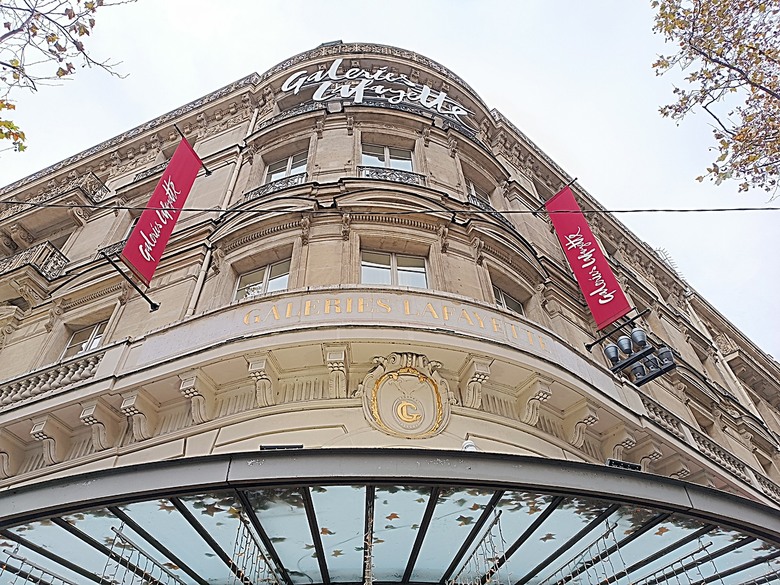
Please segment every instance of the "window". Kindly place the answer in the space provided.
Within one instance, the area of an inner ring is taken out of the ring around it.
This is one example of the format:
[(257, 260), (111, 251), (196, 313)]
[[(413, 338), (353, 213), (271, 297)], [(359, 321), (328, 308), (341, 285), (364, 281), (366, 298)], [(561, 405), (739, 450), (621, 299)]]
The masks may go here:
[(363, 251), (361, 257), (361, 284), (378, 284), (404, 286), (420, 288), (427, 288), (426, 261), (424, 257), (404, 255), (393, 253)]
[(96, 324), (76, 331), (72, 334), (64, 352), (62, 356), (63, 359), (94, 349), (100, 346), (108, 322), (107, 320)]
[(250, 272), (241, 275), (238, 282), (238, 287), (235, 298), (237, 300), (271, 292), (287, 290), (290, 268), (290, 259), (271, 264)]
[(266, 179), (266, 184), (277, 180), (295, 175), (305, 174), (307, 169), (307, 152), (303, 151), (268, 165)]
[(471, 180), (467, 180), (467, 194), (472, 197), (474, 197), (486, 203), (490, 203), (490, 198), (488, 192), (481, 188), (473, 182)]
[(391, 168), (410, 172), (413, 170), (412, 163), (412, 152), (408, 150), (378, 145), (362, 144), (362, 152), (361, 165), (363, 166)]
[(496, 305), (501, 308), (514, 312), (521, 315), (524, 315), (524, 309), (522, 303), (511, 296), (499, 288), (494, 286), (493, 290), (496, 301)]

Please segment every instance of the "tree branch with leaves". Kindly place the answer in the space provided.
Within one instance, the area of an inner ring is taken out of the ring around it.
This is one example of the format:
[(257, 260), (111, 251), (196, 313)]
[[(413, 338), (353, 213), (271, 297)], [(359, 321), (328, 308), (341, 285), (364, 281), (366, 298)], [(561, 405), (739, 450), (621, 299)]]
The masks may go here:
[(780, 174), (780, 0), (653, 0), (652, 5), (656, 12), (653, 32), (663, 35), (666, 41), (677, 46), (677, 53), (659, 57), (653, 66), (658, 76), (675, 69), (684, 70), (686, 87), (674, 87), (676, 101), (659, 109), (662, 115), (679, 121), (689, 114), (700, 109), (712, 118), (717, 157), (698, 181), (708, 178), (718, 184), (728, 179), (738, 180), (740, 192), (759, 187), (777, 197)]
[(98, 67), (113, 75), (119, 75), (115, 69), (116, 63), (94, 59), (88, 52), (84, 43), (95, 27), (97, 13), (110, 5), (122, 4), (132, 0), (123, 0), (111, 3), (99, 0), (0, 0), (0, 140), (9, 140), (17, 152), (25, 150), (26, 135), (9, 117), (9, 113), (17, 108), (11, 98), (18, 90), (37, 91), (41, 85), (51, 85), (71, 76), (77, 71), (77, 67)]

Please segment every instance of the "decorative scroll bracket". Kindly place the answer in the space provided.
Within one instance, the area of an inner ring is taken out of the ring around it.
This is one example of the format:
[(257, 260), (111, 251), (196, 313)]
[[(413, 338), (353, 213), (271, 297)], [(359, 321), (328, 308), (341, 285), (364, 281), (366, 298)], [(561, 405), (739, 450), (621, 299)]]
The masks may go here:
[(553, 381), (534, 373), (518, 390), (517, 406), (520, 421), (531, 426), (535, 426), (538, 422), (539, 418), (540, 407), (542, 403), (547, 401), (552, 395), (552, 385)]
[(153, 437), (158, 421), (158, 414), (157, 416), (158, 405), (141, 389), (137, 389), (123, 394), (120, 409), (123, 414), (128, 417), (129, 422), (135, 441), (145, 440)]
[(213, 381), (209, 378), (200, 370), (194, 370), (179, 375), (180, 383), (180, 393), (186, 398), (190, 400), (190, 409), (192, 422), (196, 424), (200, 424), (213, 419), (216, 401), (216, 389)]

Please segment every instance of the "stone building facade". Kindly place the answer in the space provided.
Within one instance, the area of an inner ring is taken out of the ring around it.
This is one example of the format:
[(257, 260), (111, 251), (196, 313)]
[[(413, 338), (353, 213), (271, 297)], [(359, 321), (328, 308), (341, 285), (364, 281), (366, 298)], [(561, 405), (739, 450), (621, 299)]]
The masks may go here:
[[(94, 582), (101, 571), (70, 566), (71, 553), (47, 542), (48, 521), (72, 537), (87, 511), (102, 506), (144, 541), (149, 565), (169, 568), (151, 579), (141, 564), (116, 560), (136, 544), (95, 546), (117, 581), (223, 582), (227, 579), (188, 561), (120, 504), (170, 497), (177, 514), (215, 509), (241, 519), (216, 554), (232, 580), (287, 582), (470, 582), (469, 570), (484, 582), (599, 582), (607, 560), (631, 544), (620, 539), (594, 554), (597, 541), (572, 534), (547, 568), (517, 562), (526, 541), (554, 541), (554, 530), (478, 555), (502, 522), (489, 515), (533, 480), (537, 496), (511, 500), (531, 517), (546, 504), (552, 520), (565, 499), (591, 522), (606, 520), (603, 543), (614, 537), (609, 517), (633, 518), (629, 533), (663, 514), (688, 514), (658, 532), (688, 529), (712, 542), (673, 556), (684, 538), (633, 571), (615, 571), (605, 582), (660, 582), (685, 575), (689, 582), (746, 583), (775, 574), (780, 504), (780, 367), (683, 281), (662, 258), (607, 212), (587, 215), (633, 307), (652, 344), (673, 348), (678, 368), (639, 388), (629, 376), (613, 374), (599, 347), (585, 349), (598, 334), (545, 213), (532, 214), (571, 178), (514, 125), (450, 70), (414, 52), (378, 45), (330, 43), (294, 57), (260, 75), (254, 74), (1, 190), (0, 219), (0, 536), (9, 555), (1, 582)], [(148, 292), (161, 307), (155, 312), (102, 257), (119, 252), (179, 141), (176, 122), (212, 173), (200, 173)], [(326, 485), (360, 490), (359, 537), (351, 573), (338, 565), (344, 550), (326, 544), (330, 529), (315, 520), (330, 508), (314, 486)], [(437, 572), (420, 568), (435, 551), (420, 534), (446, 530), (434, 508), (452, 501), (453, 485), (466, 487), (478, 526)], [(402, 486), (389, 494), (425, 492), (430, 510), (407, 535), (403, 563), (380, 559), (379, 522), (393, 524), (386, 485)], [(270, 531), (258, 511), (276, 507), (300, 510), (309, 523), (313, 559), (293, 570)], [(718, 541), (727, 532), (732, 542), (763, 542), (744, 569)], [(256, 544), (255, 580), (235, 552), (243, 529)], [(265, 486), (227, 505), (204, 486), (221, 493), (235, 484)], [(574, 190), (584, 211), (604, 210), (590, 194), (575, 184)], [(211, 548), (221, 528), (201, 523), (198, 533)], [(641, 472), (604, 468), (607, 458), (637, 464)], [(300, 500), (274, 492), (267, 482), (303, 490)], [(631, 517), (640, 502), (651, 516)], [(600, 508), (592, 502), (599, 493), (609, 502)], [(208, 470), (226, 464), (225, 477)]]

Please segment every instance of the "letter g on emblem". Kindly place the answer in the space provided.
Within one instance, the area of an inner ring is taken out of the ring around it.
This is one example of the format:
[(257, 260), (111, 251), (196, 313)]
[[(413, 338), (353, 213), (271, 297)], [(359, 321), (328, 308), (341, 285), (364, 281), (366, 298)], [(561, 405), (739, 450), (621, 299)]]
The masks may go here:
[(453, 400), (448, 384), (437, 371), (441, 364), (429, 361), (425, 355), (409, 353), (394, 353), (373, 359), (378, 366), (368, 373), (360, 385), (364, 414), (368, 422), (376, 429), (391, 436), (412, 439), (425, 439), (439, 434), (447, 425), (450, 415), (450, 405)]

